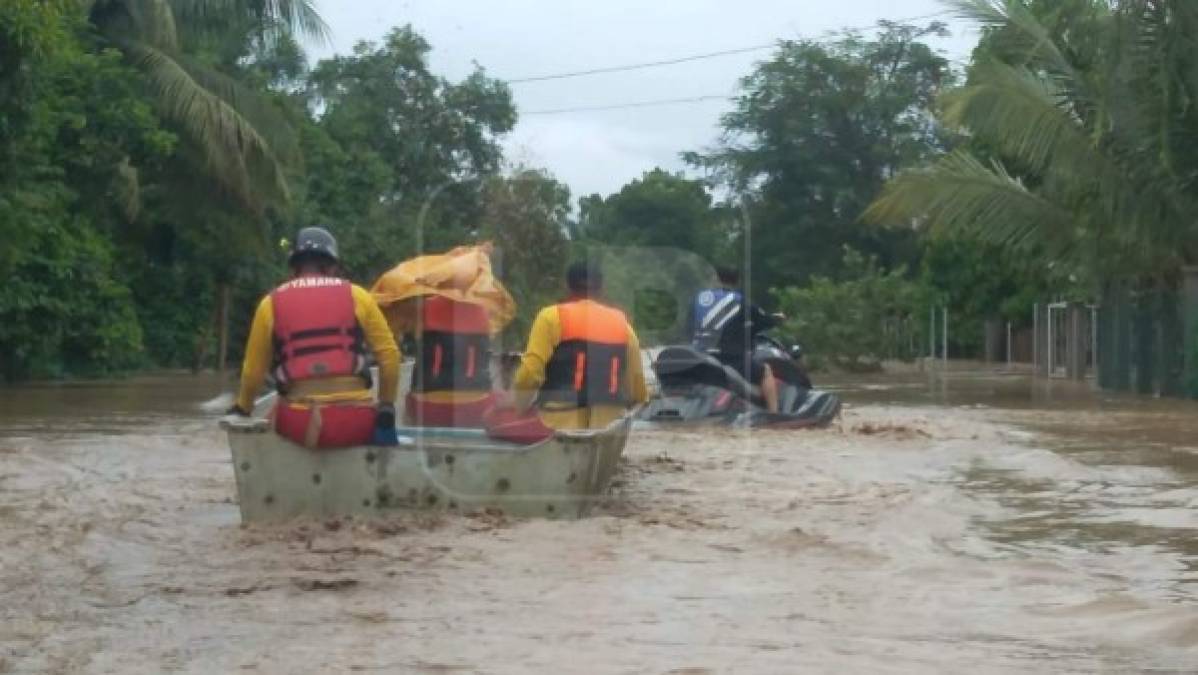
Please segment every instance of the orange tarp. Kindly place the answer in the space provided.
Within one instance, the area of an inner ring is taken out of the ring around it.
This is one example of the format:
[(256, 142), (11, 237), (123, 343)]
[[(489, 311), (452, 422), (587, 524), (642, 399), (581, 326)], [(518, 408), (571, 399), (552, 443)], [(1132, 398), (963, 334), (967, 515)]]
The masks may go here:
[(386, 316), (393, 331), (398, 334), (411, 332), (416, 326), (417, 298), (430, 295), (437, 295), (458, 301), (478, 304), (485, 308), (490, 321), (492, 333), (499, 333), (514, 317), (516, 309), (514, 299), (492, 272), (490, 256), (493, 247), (488, 242), (479, 245), (457, 247), (446, 253), (421, 256), (403, 262), (382, 275), (372, 286), (371, 291)]

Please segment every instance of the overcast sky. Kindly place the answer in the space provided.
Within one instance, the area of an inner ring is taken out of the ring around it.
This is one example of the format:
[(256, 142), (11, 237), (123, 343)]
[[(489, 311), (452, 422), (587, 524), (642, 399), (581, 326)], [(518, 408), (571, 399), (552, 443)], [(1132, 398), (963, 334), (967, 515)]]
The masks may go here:
[[(313, 51), (314, 58), (347, 51), (359, 40), (377, 40), (391, 27), (409, 23), (432, 44), (432, 71), (457, 81), (479, 63), (491, 75), (505, 80), (667, 59), (770, 43), (775, 40), (817, 36), (845, 27), (868, 27), (883, 19), (901, 19), (943, 12), (946, 7), (934, 0), (504, 0), (324, 0), (318, 5), (332, 31), (332, 47)], [(574, 198), (591, 193), (608, 194), (651, 168), (684, 169), (678, 153), (710, 147), (718, 135), (718, 118), (731, 105), (724, 99), (632, 109), (537, 115), (528, 112), (735, 93), (737, 80), (771, 52), (763, 50), (659, 68), (513, 85), (513, 93), (521, 118), (504, 142), (509, 160), (545, 168), (570, 186)], [(977, 37), (971, 26), (946, 15), (921, 21), (941, 20), (949, 23), (953, 37), (934, 41), (953, 60), (966, 58)]]

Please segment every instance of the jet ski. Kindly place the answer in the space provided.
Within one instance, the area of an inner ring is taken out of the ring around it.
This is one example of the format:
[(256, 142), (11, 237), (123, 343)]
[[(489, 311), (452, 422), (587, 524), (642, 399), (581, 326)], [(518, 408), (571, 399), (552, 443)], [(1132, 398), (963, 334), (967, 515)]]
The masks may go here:
[(840, 414), (841, 402), (837, 395), (814, 389), (802, 360), (802, 351), (798, 345), (788, 348), (769, 336), (758, 334), (752, 336), (752, 350), (745, 356), (760, 364), (768, 364), (779, 384), (779, 413), (769, 412), (760, 388), (747, 381), (736, 369), (722, 362), (714, 355), (688, 345), (665, 347), (654, 360), (652, 367), (658, 381), (660, 393), (642, 411), (641, 419), (654, 422), (704, 422), (753, 427), (798, 428), (827, 426)]

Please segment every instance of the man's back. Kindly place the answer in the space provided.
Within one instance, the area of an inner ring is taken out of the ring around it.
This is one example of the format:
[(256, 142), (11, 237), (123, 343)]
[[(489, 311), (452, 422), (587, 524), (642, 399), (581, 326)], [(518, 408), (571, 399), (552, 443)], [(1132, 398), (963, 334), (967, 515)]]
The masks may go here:
[(724, 287), (701, 291), (692, 306), (691, 325), (692, 345), (697, 349), (720, 356), (739, 359), (749, 347), (750, 334), (766, 331), (776, 326), (779, 321), (758, 306), (748, 303), (742, 292)]
[(704, 290), (697, 294), (691, 308), (690, 332), (692, 343), (696, 348), (706, 351), (715, 351), (720, 349), (726, 332), (735, 332), (727, 329), (734, 329), (737, 323), (737, 319), (742, 313), (744, 303), (743, 296), (739, 291), (723, 287), (719, 287)]

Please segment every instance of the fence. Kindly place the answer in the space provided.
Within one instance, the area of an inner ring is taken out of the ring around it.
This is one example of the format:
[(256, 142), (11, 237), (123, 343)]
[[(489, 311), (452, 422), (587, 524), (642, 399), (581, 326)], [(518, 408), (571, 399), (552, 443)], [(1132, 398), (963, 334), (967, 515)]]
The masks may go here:
[(1198, 396), (1198, 268), (1187, 269), (1183, 283), (1176, 288), (1143, 288), (1124, 283), (1110, 283), (1104, 289), (1099, 302), (1093, 305), (1073, 302), (1044, 303), (1036, 306), (1034, 317), (1034, 359), (1036, 373), (1042, 377), (1095, 378), (1102, 389), (1168, 396)]

